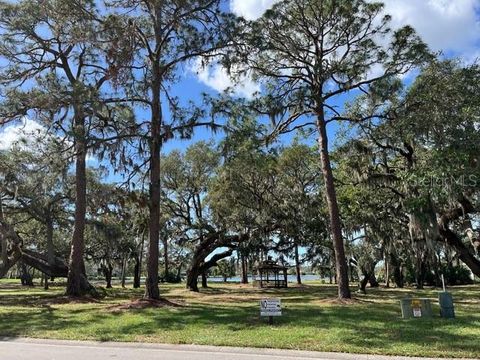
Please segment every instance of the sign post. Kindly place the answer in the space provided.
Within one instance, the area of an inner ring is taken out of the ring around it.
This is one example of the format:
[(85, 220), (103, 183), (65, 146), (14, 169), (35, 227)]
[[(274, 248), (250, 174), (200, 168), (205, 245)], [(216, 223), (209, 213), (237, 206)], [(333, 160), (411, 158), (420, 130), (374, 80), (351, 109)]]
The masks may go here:
[(411, 318), (428, 318), (432, 317), (431, 299), (425, 298), (405, 298), (400, 300), (401, 309), (402, 313), (402, 318), (406, 319)]
[(276, 298), (274, 299), (262, 299), (260, 302), (260, 316), (269, 318), (269, 324), (272, 325), (273, 323), (273, 317), (282, 315), (281, 304), (281, 300)]

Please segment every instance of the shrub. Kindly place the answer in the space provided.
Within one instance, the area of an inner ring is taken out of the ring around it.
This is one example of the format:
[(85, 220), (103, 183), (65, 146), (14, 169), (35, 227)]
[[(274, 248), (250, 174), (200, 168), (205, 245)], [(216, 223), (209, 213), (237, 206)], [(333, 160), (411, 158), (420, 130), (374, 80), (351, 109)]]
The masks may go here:
[(444, 274), (445, 282), (449, 285), (464, 285), (473, 284), (473, 280), (472, 280), (470, 271), (463, 266), (450, 266), (444, 265), (442, 269), (442, 273)]
[(181, 277), (176, 273), (178, 272), (171, 271), (166, 274), (164, 273), (166, 272), (161, 272), (159, 276), (160, 282), (165, 283), (179, 283), (182, 281)]

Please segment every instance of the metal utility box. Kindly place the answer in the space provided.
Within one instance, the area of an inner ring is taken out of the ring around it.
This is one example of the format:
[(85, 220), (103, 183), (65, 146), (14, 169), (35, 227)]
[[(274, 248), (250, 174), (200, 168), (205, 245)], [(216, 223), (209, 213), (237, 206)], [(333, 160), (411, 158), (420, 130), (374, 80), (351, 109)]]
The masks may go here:
[(451, 294), (447, 292), (440, 292), (439, 295), (440, 315), (444, 318), (455, 318), (455, 316), (453, 298)]
[(400, 300), (402, 316), (402, 318), (406, 319), (411, 318), (430, 318), (433, 316), (431, 303), (431, 299), (421, 298), (405, 298)]

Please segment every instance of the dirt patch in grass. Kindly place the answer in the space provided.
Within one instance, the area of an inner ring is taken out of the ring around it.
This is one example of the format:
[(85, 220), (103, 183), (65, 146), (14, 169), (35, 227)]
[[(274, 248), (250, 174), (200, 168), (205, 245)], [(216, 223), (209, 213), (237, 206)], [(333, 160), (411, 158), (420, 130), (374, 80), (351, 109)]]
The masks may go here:
[(361, 304), (363, 301), (361, 299), (355, 298), (349, 299), (329, 298), (325, 298), (327, 299), (322, 299), (315, 301), (317, 303), (331, 305), (354, 305)]
[(91, 297), (83, 297), (79, 298), (62, 295), (54, 294), (43, 295), (35, 294), (30, 295), (26, 294), (25, 295), (8, 295), (0, 296), (0, 306), (10, 306), (49, 307), (55, 305), (73, 304), (74, 305), (79, 304), (102, 303), (99, 300)]
[(163, 298), (159, 300), (145, 299), (134, 299), (129, 302), (121, 304), (111, 306), (106, 309), (107, 311), (116, 313), (121, 312), (132, 310), (144, 309), (149, 308), (176, 308), (183, 307), (186, 305), (178, 302), (173, 302), (169, 300)]
[(53, 297), (41, 298), (35, 301), (39, 305), (48, 305), (69, 304), (84, 304), (97, 303), (101, 303), (101, 301), (95, 298), (87, 296), (85, 297), (58, 296)]

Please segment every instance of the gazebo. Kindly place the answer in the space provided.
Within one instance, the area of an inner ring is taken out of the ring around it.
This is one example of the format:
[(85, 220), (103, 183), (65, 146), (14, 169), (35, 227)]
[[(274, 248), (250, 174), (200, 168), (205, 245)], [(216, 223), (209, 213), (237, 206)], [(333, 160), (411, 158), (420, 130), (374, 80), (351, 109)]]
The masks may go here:
[(261, 288), (287, 288), (287, 274), (288, 266), (280, 265), (269, 259), (269, 260), (262, 262), (257, 268), (259, 279), (258, 283)]

